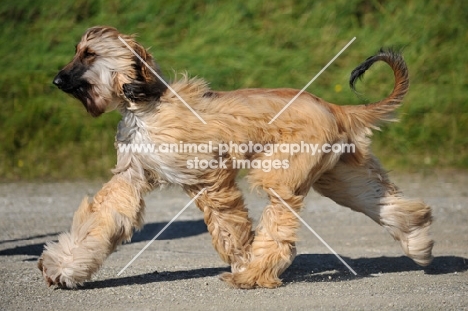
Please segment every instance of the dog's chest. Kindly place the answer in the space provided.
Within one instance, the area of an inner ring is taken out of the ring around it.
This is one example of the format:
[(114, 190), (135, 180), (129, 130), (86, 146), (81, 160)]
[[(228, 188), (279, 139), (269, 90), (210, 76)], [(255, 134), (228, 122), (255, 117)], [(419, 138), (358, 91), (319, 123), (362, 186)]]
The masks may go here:
[(150, 135), (147, 129), (147, 124), (133, 113), (128, 112), (123, 115), (123, 119), (119, 122), (115, 139), (115, 145), (118, 157), (115, 172), (122, 172), (131, 169), (135, 171), (143, 177), (145, 171), (150, 171), (157, 174), (163, 180), (170, 183), (181, 184), (185, 184), (194, 177), (181, 170), (177, 162), (178, 160), (173, 154), (158, 152), (157, 146), (165, 142), (159, 141), (155, 141)]

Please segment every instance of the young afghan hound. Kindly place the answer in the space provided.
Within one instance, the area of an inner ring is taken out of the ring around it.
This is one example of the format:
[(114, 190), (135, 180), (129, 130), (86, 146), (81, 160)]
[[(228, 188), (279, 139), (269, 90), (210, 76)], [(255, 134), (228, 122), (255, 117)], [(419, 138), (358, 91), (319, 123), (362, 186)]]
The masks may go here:
[[(352, 72), (350, 86), (375, 62), (384, 61), (394, 70), (395, 85), (391, 94), (380, 102), (357, 106), (340, 106), (329, 103), (307, 92), (300, 93), (288, 108), (278, 114), (300, 91), (292, 89), (245, 89), (224, 92), (211, 90), (204, 80), (185, 77), (169, 85), (153, 73), (161, 73), (151, 55), (131, 36), (124, 35), (110, 27), (94, 27), (87, 30), (78, 44), (73, 60), (58, 73), (52, 82), (59, 88), (79, 99), (94, 118), (116, 108), (122, 115), (116, 135), (117, 162), (112, 179), (90, 200), (85, 198), (74, 215), (70, 233), (61, 234), (57, 243), (48, 243), (37, 264), (47, 283), (72, 288), (88, 280), (122, 241), (129, 241), (134, 230), (143, 227), (144, 194), (166, 183), (180, 185), (202, 211), (214, 247), (223, 261), (231, 265), (231, 272), (222, 274), (221, 279), (237, 288), (276, 287), (282, 283), (279, 277), (292, 262), (296, 253), (295, 245), (299, 221), (292, 211), (299, 212), (310, 188), (342, 205), (365, 214), (388, 231), (401, 245), (404, 253), (420, 265), (429, 265), (433, 243), (428, 231), (432, 220), (430, 207), (419, 200), (407, 199), (389, 179), (386, 172), (369, 150), (371, 132), (382, 121), (392, 120), (392, 112), (400, 105), (409, 85), (407, 67), (401, 55), (391, 50), (382, 50), (365, 61)], [(247, 178), (253, 187), (261, 187), (270, 197), (255, 231), (235, 180), (240, 160), (251, 164)], [(120, 148), (132, 144), (150, 144), (156, 146), (175, 146), (183, 142), (196, 146), (211, 146), (210, 151), (194, 148), (172, 152), (138, 152)], [(315, 152), (286, 152), (283, 146), (332, 146), (346, 143), (355, 146), (354, 151)], [(224, 148), (238, 144), (255, 148)], [(202, 167), (196, 163), (210, 163)], [(271, 164), (267, 170), (265, 163)]]

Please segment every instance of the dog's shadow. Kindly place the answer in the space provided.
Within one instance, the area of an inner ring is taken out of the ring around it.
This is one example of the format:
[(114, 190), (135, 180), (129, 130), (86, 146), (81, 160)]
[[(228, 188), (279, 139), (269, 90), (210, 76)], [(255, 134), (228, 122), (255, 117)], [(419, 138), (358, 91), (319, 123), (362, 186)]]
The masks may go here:
[[(170, 240), (184, 238), (192, 236), (196, 236), (208, 232), (205, 224), (203, 220), (188, 220), (184, 221), (175, 221), (165, 230), (158, 236), (157, 240)], [(149, 223), (144, 225), (143, 229), (139, 232), (135, 232), (131, 240), (131, 243), (146, 241), (153, 239), (164, 227), (168, 223)]]
[[(359, 258), (355, 259), (342, 257), (355, 271), (359, 275), (354, 276), (333, 254), (303, 254), (297, 256), (292, 264), (282, 276), (284, 284), (300, 282), (325, 282), (350, 281), (366, 277), (372, 277), (379, 274), (414, 271), (422, 271), (427, 274), (447, 274), (457, 272), (463, 272), (468, 270), (468, 258), (453, 256), (442, 256), (434, 258), (430, 266), (423, 268), (417, 265), (410, 259), (404, 256), (396, 257)], [(188, 270), (171, 271), (146, 273), (132, 276), (87, 282), (80, 289), (85, 290), (133, 285), (141, 285), (153, 283), (209, 277), (216, 276), (223, 272), (229, 272), (229, 267), (222, 268), (203, 268)]]
[[(428, 267), (423, 268), (415, 264), (412, 260), (405, 256), (393, 257), (359, 258), (354, 259), (342, 257), (357, 273), (357, 277), (353, 274), (332, 254), (301, 254), (296, 257), (293, 263), (282, 276), (284, 283), (305, 282), (330, 282), (359, 279), (365, 277), (372, 277), (379, 274), (414, 271), (422, 271), (427, 274), (447, 274), (457, 272), (463, 272), (468, 270), (468, 258), (453, 256), (437, 256)], [(186, 270), (147, 273), (133, 276), (115, 278), (103, 280), (91, 281), (84, 284), (81, 289), (90, 289), (125, 286), (135, 284), (146, 284), (169, 281), (192, 279), (215, 276), (230, 270), (230, 267), (217, 267)], [(184, 238), (199, 235), (207, 232), (206, 226), (202, 220), (192, 220), (188, 221), (176, 221), (158, 236), (158, 240), (166, 240)], [(34, 256), (24, 261), (36, 261), (44, 249), (45, 243), (34, 243), (0, 250), (0, 256), (25, 255)], [(151, 240), (167, 223), (148, 223), (141, 231), (134, 234), (131, 243)], [(20, 239), (0, 241), (0, 245), (3, 244), (21, 242), (57, 236), (57, 232), (52, 234), (41, 235)]]
[[(158, 236), (157, 240), (170, 240), (190, 237), (202, 234), (207, 232), (206, 226), (203, 220), (187, 220), (185, 221), (175, 221), (165, 230)], [(33, 256), (33, 258), (24, 259), (27, 261), (35, 261), (42, 253), (44, 249), (45, 243), (41, 242), (42, 243), (36, 243), (24, 245), (17, 245), (13, 247), (0, 250), (0, 256), (9, 256), (20, 255)], [(155, 237), (167, 224), (167, 222), (160, 222), (156, 223), (150, 223), (146, 224), (141, 231), (135, 232), (130, 243), (148, 241)], [(42, 239), (52, 237), (56, 238), (59, 233), (49, 233), (51, 234), (40, 235), (23, 238), (0, 241), (0, 244), (15, 243), (23, 244), (25, 242), (37, 239)]]
[(290, 267), (282, 276), (284, 282), (331, 282), (347, 280), (352, 280), (367, 277), (371, 277), (382, 274), (415, 271), (421, 271), (427, 274), (447, 274), (457, 272), (463, 272), (468, 270), (468, 258), (453, 256), (443, 256), (435, 257), (432, 263), (426, 267), (419, 266), (406, 256), (390, 257), (358, 258), (354, 259), (342, 257), (345, 261), (358, 275), (353, 275), (333, 254), (303, 254), (296, 257), (293, 263)]

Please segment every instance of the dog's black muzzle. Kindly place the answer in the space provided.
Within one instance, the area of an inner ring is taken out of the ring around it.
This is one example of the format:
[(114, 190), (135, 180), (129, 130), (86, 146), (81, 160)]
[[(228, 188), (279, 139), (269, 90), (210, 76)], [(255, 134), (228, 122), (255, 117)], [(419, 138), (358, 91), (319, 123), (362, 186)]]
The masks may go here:
[(65, 85), (65, 81), (64, 81), (62, 76), (59, 74), (61, 73), (57, 74), (53, 80), (53, 84), (57, 86), (59, 89), (63, 89), (64, 85)]
[(71, 74), (62, 70), (55, 77), (52, 82), (55, 85), (60, 89), (65, 92), (69, 93), (73, 93), (73, 89), (74, 90), (80, 87), (83, 83), (82, 79), (79, 76)]
[(65, 92), (69, 93), (73, 93), (73, 91), (83, 86), (86, 82), (82, 77), (85, 72), (86, 72), (87, 68), (84, 64), (78, 62), (72, 62), (63, 68), (54, 78), (52, 82), (60, 89)]

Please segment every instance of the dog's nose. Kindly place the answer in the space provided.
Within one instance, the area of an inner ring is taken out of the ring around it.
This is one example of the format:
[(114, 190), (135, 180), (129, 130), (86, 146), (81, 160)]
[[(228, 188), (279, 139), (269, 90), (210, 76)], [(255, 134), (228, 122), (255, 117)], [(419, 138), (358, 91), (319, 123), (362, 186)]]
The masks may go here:
[(62, 78), (58, 75), (54, 78), (53, 83), (53, 84), (60, 88), (63, 84), (63, 82)]

